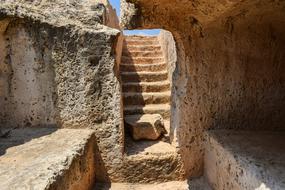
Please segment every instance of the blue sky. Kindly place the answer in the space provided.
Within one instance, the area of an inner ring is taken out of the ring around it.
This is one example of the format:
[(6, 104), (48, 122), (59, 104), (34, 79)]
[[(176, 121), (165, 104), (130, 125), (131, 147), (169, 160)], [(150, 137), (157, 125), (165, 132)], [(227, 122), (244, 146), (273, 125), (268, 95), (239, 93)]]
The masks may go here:
[[(129, 31), (124, 31), (124, 34), (127, 35), (158, 35), (160, 31), (161, 30), (127, 30)], [(109, 0), (111, 4), (116, 10), (118, 17), (120, 13), (120, 0)]]

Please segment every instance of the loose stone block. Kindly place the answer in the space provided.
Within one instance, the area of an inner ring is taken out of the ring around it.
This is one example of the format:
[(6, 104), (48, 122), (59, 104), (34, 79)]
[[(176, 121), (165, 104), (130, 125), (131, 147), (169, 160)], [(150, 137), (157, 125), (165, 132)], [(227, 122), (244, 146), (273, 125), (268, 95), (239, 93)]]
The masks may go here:
[(146, 114), (144, 115), (132, 115), (125, 117), (125, 121), (127, 125), (130, 129), (132, 134), (133, 139), (138, 140), (146, 139), (151, 140), (156, 140), (162, 135), (167, 133), (166, 128), (165, 130), (163, 119), (161, 115), (157, 114)]

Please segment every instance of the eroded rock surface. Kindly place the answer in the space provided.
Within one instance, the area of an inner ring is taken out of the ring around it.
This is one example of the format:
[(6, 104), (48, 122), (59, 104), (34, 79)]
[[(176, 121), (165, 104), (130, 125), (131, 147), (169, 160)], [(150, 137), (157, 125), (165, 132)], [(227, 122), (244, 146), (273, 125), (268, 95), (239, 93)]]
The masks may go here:
[(263, 190), (272, 189), (281, 190), (285, 188), (285, 184), (284, 179), (285, 175), (284, 171), (285, 167), (285, 150), (284, 145), (285, 141), (284, 136), (284, 131), (244, 131), (222, 130), (212, 130), (214, 131), (207, 132), (205, 136), (206, 140), (205, 163), (205, 175), (214, 189), (256, 189)]
[(77, 129), (33, 128), (12, 130), (9, 138), (0, 139), (0, 184), (1, 190), (27, 190), (34, 189), (41, 190), (45, 189), (50, 190), (54, 189), (59, 190), (87, 190), (93, 187), (95, 176), (94, 143), (96, 142), (94, 130), (86, 129)]
[[(120, 68), (123, 88), (123, 94), (124, 114), (126, 126), (130, 128), (132, 139), (126, 132), (125, 139), (124, 170), (121, 171), (124, 176), (124, 180), (118, 182), (139, 183), (159, 183), (169, 181), (174, 181), (183, 179), (185, 174), (183, 168), (180, 155), (174, 145), (169, 143), (169, 137), (165, 134), (161, 139), (163, 133), (169, 132), (170, 114), (170, 107), (171, 95), (170, 88), (171, 84), (168, 66), (170, 65), (168, 56), (164, 54), (162, 44), (168, 50), (167, 44), (163, 42), (167, 37), (161, 37), (160, 42), (157, 36), (134, 36), (125, 36)], [(139, 140), (134, 142), (133, 138)]]
[(162, 135), (167, 133), (166, 128), (165, 130), (163, 119), (161, 115), (157, 114), (144, 114), (142, 115), (130, 115), (125, 117), (125, 122), (129, 128), (131, 132), (132, 136), (134, 140), (140, 140), (144, 139), (149, 140), (157, 140)]
[(256, 0), (235, 1), (227, 0), (223, 1), (215, 0), (208, 1), (142, 0), (122, 0), (121, 7), (122, 11), (121, 22), (124, 27), (130, 29), (162, 28), (170, 31), (174, 36), (177, 47), (178, 58), (176, 68), (173, 77), (172, 105), (173, 111), (171, 116), (174, 135), (183, 159), (187, 176), (194, 176), (201, 175), (203, 171), (204, 141), (203, 134), (204, 130), (221, 128), (226, 129), (284, 130), (285, 117), (285, 81), (284, 74), (285, 70), (284, 37), (285, 5), (284, 1)]
[(188, 187), (187, 181), (172, 181), (174, 182), (170, 182), (155, 184), (129, 184), (125, 183), (103, 184), (98, 184), (96, 188), (99, 190), (186, 190), (190, 189)]
[(95, 130), (97, 139), (96, 166), (98, 174), (96, 177), (102, 180), (108, 180), (108, 176), (114, 179), (121, 178), (118, 171), (122, 164), (123, 146), (123, 127), (120, 86), (118, 75), (118, 66), (120, 55), (120, 33), (116, 19), (114, 11), (106, 0), (86, 0), (64, 1), (60, 0), (50, 1), (37, 0), (33, 1), (1, 0), (0, 7), (0, 127), (52, 127), (75, 128), (91, 128)]

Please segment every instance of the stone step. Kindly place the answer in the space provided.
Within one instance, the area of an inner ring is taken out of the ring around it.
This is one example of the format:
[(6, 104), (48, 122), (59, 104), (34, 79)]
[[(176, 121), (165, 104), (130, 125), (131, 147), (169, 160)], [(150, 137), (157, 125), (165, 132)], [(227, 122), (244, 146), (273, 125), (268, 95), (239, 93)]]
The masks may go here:
[(125, 105), (139, 105), (156, 104), (161, 104), (168, 103), (170, 102), (171, 92), (169, 91), (165, 92), (147, 93), (123, 93), (124, 106)]
[(148, 40), (158, 40), (157, 36), (140, 36), (134, 35), (136, 36), (125, 36), (125, 38), (123, 38), (127, 41), (134, 40), (143, 40), (141, 41)]
[(285, 145), (285, 132), (277, 131), (253, 131), (219, 130), (206, 131), (205, 141), (205, 157), (204, 161), (205, 165), (205, 175), (213, 188), (218, 190), (227, 189), (262, 189), (266, 190), (268, 189), (281, 190), (285, 189)]
[(128, 71), (132, 72), (139, 71), (150, 71), (148, 72), (166, 71), (167, 69), (167, 64), (165, 63), (159, 63), (157, 64), (120, 64), (120, 70), (123, 71)]
[(125, 42), (127, 46), (132, 45), (157, 45), (159, 44), (158, 40), (154, 40), (150, 39), (152, 40), (125, 40)]
[(144, 114), (158, 114), (162, 115), (163, 119), (169, 119), (170, 117), (170, 105), (168, 104), (148, 104), (150, 105), (141, 106), (133, 105), (125, 106), (124, 109), (124, 114), (127, 115)]
[(125, 179), (129, 183), (157, 183), (176, 180), (181, 180), (183, 175), (181, 166), (178, 154), (176, 153), (176, 149), (172, 145), (167, 142), (164, 142), (160, 140), (152, 141), (147, 140), (135, 141), (127, 134), (126, 139), (127, 143), (125, 149), (125, 155), (124, 159), (129, 172)]
[(163, 81), (168, 79), (168, 73), (166, 72), (121, 72), (122, 81), (125, 82), (152, 82)]
[(123, 83), (123, 92), (162, 92), (169, 91), (170, 89), (170, 84), (168, 80), (164, 81), (154, 82), (131, 82)]
[(157, 51), (131, 51), (131, 52), (125, 49), (122, 54), (123, 56), (132, 57), (163, 57), (163, 52), (161, 50)]
[(133, 52), (134, 51), (160, 51), (162, 50), (160, 45), (127, 45), (129, 46), (124, 45), (123, 47), (123, 51)]
[(122, 56), (121, 61), (122, 64), (151, 64), (158, 63), (162, 63), (166, 60), (162, 57), (134, 57)]

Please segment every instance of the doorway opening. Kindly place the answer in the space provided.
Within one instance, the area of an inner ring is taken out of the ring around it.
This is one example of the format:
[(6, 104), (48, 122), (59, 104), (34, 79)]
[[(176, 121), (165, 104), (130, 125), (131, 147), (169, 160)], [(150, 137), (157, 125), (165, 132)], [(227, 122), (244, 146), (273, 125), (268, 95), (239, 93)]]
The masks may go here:
[(167, 151), (172, 149), (171, 142), (173, 131), (171, 128), (171, 102), (172, 80), (172, 74), (175, 68), (177, 58), (175, 42), (171, 33), (164, 30), (156, 29), (154, 30), (144, 30), (124, 31), (124, 40), (122, 57), (120, 67), (120, 72), (122, 81), (125, 130), (125, 146), (128, 154), (135, 154), (148, 149), (152, 151)]

